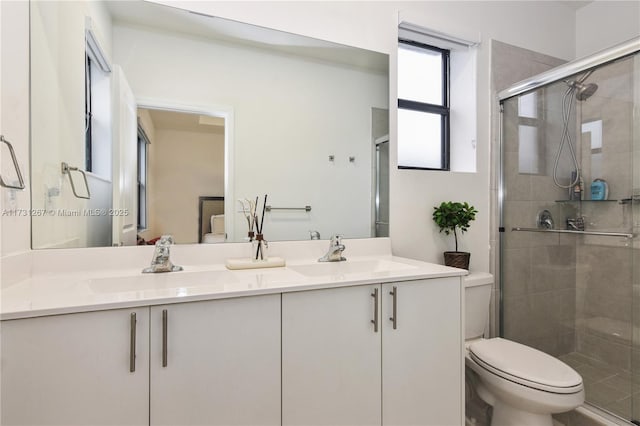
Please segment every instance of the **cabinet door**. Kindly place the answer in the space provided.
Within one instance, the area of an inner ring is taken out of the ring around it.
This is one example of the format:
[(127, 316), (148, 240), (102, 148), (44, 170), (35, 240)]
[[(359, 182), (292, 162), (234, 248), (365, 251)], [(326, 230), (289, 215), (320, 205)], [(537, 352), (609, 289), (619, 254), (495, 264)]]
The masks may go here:
[[(150, 405), (151, 425), (280, 425), (281, 354), (280, 349), (280, 294), (151, 307), (151, 386)], [(163, 337), (163, 312), (165, 312), (166, 341)], [(163, 342), (166, 342), (166, 356), (163, 356)]]
[[(424, 280), (382, 285), (383, 305), (382, 383), (383, 425), (435, 425), (439, 426), (463, 424), (462, 413), (463, 371), (460, 277)], [(393, 325), (394, 312), (393, 296), (390, 292), (395, 292), (396, 302), (395, 316), (396, 329)]]
[(361, 286), (288, 293), (282, 295), (282, 395), (283, 425), (381, 425), (381, 420), (381, 334), (380, 329), (376, 332), (372, 323), (376, 309), (373, 294), (380, 286)]
[[(148, 376), (149, 308), (140, 308), (64, 315), (6, 321), (2, 321), (1, 340), (2, 370), (1, 408), (2, 425), (148, 425)], [(136, 357), (132, 364), (131, 355), (133, 341)]]

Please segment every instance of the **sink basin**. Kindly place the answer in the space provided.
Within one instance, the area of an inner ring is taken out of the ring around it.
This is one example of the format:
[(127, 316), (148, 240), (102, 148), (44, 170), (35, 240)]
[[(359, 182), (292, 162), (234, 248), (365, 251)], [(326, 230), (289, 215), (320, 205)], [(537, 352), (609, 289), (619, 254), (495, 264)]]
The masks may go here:
[(97, 293), (109, 293), (130, 292), (150, 290), (161, 290), (177, 288), (188, 288), (226, 284), (232, 284), (238, 282), (237, 277), (229, 271), (225, 270), (218, 270), (220, 271), (176, 272), (143, 274), (131, 276), (102, 278), (89, 280), (89, 286), (91, 290)]
[(324, 262), (302, 265), (290, 265), (289, 268), (307, 277), (336, 276), (350, 276), (366, 274), (374, 274), (378, 275), (403, 270), (415, 269), (415, 266), (398, 262), (383, 260), (358, 260), (352, 261), (349, 260), (340, 262)]

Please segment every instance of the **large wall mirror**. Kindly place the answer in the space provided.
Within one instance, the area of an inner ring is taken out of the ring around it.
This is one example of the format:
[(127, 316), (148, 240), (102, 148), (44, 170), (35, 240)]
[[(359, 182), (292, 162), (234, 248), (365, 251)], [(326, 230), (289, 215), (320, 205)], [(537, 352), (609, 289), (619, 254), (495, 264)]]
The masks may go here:
[(143, 1), (31, 1), (31, 134), (32, 248), (46, 248), (114, 246), (152, 243), (163, 234), (172, 234), (177, 243), (241, 242), (247, 236), (247, 224), (239, 200), (268, 197), (264, 226), (265, 237), (270, 241), (310, 239), (310, 231), (318, 231), (324, 239), (337, 232), (348, 238), (387, 236), (388, 215), (388, 55), (213, 17)]

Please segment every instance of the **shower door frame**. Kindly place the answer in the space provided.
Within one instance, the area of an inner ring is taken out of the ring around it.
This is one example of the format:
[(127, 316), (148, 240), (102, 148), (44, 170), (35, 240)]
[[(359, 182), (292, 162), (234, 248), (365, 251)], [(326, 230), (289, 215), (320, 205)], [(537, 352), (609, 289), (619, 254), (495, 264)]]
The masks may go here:
[(508, 88), (498, 93), (498, 101), (501, 105), (503, 101), (510, 98), (539, 88), (561, 80), (568, 77), (625, 57), (630, 56), (640, 51), (640, 36), (596, 53), (567, 63), (514, 84)]

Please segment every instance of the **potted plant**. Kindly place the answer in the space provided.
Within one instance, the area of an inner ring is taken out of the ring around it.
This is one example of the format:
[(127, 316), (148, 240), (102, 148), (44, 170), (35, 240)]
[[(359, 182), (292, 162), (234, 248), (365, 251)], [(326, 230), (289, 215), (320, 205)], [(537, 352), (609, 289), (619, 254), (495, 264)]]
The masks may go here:
[(455, 241), (455, 251), (445, 251), (444, 254), (445, 265), (456, 267), (468, 270), (470, 257), (470, 252), (458, 252), (458, 230), (462, 234), (468, 230), (471, 221), (475, 220), (475, 216), (478, 211), (466, 202), (462, 203), (449, 201), (443, 202), (438, 207), (434, 207), (433, 219), (440, 229), (440, 232), (444, 232), (447, 235), (453, 233)]

